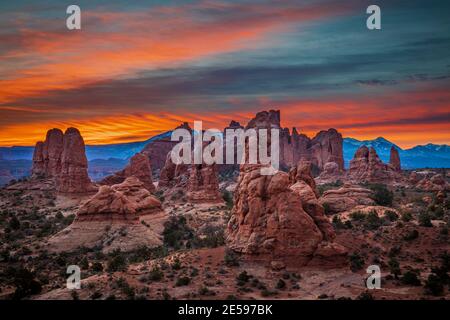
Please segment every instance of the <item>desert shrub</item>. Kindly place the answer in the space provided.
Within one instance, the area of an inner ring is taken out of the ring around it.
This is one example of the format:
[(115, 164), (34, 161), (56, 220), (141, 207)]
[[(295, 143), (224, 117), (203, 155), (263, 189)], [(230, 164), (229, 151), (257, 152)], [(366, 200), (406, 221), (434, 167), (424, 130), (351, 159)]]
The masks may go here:
[(267, 289), (263, 289), (262, 291), (261, 289), (261, 296), (263, 297), (267, 297), (275, 295), (279, 292), (275, 291), (272, 291)]
[(391, 274), (395, 276), (395, 278), (399, 278), (398, 277), (401, 273), (400, 265), (398, 261), (398, 260), (393, 257), (391, 257), (388, 262), (389, 269)]
[(189, 277), (185, 276), (178, 278), (175, 285), (178, 286), (185, 286), (190, 284), (191, 280)]
[(419, 216), (418, 221), (419, 219), (419, 224), (424, 227), (432, 227), (431, 219), (430, 215), (426, 212), (422, 212)]
[(225, 250), (224, 261), (227, 266), (239, 266), (239, 264), (238, 257), (236, 253), (230, 249), (226, 248), (228, 249)]
[(223, 226), (211, 225), (206, 225), (202, 230), (202, 237), (196, 236), (192, 242), (194, 247), (204, 247), (215, 248), (223, 245), (225, 241), (224, 230)]
[(164, 274), (160, 269), (158, 266), (154, 266), (150, 272), (148, 278), (149, 280), (154, 281), (159, 281), (163, 279), (164, 275)]
[(247, 271), (244, 271), (240, 273), (236, 278), (237, 281), (240, 282), (247, 283), (250, 279), (252, 276), (247, 273)]
[(99, 262), (94, 262), (91, 267), (92, 271), (97, 272), (102, 272), (103, 270), (103, 265)]
[(356, 299), (359, 300), (374, 300), (374, 299), (371, 293), (367, 291), (365, 291), (361, 293)]
[(366, 229), (373, 230), (375, 230), (379, 228), (383, 223), (382, 219), (381, 219), (375, 211), (372, 211), (368, 213), (365, 219), (364, 225)]
[(408, 222), (412, 220), (413, 218), (411, 213), (410, 212), (406, 212), (401, 215), (401, 220), (405, 222)]
[(351, 213), (350, 214), (349, 216), (352, 221), (362, 221), (366, 218), (366, 214), (364, 214), (364, 213), (360, 211), (356, 211)]
[(174, 270), (180, 270), (182, 267), (182, 265), (179, 259), (177, 257), (171, 265), (171, 268)]
[(234, 204), (233, 201), (233, 195), (230, 191), (226, 190), (225, 189), (222, 193), (222, 197), (225, 202), (227, 209), (232, 209)]
[(323, 202), (323, 206), (325, 215), (328, 215), (332, 213), (331, 207), (330, 207), (329, 203), (325, 202), (324, 204)]
[(407, 241), (411, 241), (417, 239), (419, 237), (419, 233), (418, 230), (414, 229), (413, 229), (404, 236), (403, 239)]
[(393, 222), (398, 220), (398, 218), (399, 218), (397, 213), (393, 211), (389, 210), (388, 209), (385, 213), (386, 218), (390, 221)]
[(401, 282), (406, 285), (419, 286), (421, 285), (421, 282), (419, 278), (418, 277), (418, 272), (407, 270), (403, 275), (401, 279)]
[(164, 192), (161, 190), (157, 190), (154, 194), (160, 201), (162, 204), (165, 201)]
[(389, 190), (386, 186), (387, 185), (379, 184), (373, 184), (375, 185), (370, 185), (369, 187), (373, 192), (372, 198), (378, 205), (383, 206), (392, 206), (392, 203), (394, 195), (392, 191)]
[(172, 247), (176, 249), (180, 249), (183, 245), (183, 241), (189, 240), (193, 238), (193, 232), (188, 226), (185, 217), (181, 216), (181, 217), (172, 216), (164, 225), (164, 229), (163, 234), (164, 242), (167, 246)]
[(430, 294), (436, 296), (442, 295), (444, 288), (443, 284), (440, 278), (440, 277), (435, 274), (430, 274), (428, 278), (425, 283), (424, 287), (427, 294)]
[(20, 221), (16, 218), (18, 217), (13, 216), (9, 221), (8, 226), (11, 230), (19, 230), (20, 228)]
[(204, 286), (203, 286), (199, 288), (198, 293), (199, 295), (204, 296), (214, 296), (215, 294), (215, 292), (210, 290), (208, 287)]
[(286, 282), (284, 280), (280, 279), (279, 279), (276, 285), (276, 289), (284, 289), (286, 286)]
[(336, 229), (345, 229), (345, 225), (340, 218), (336, 215), (335, 215), (332, 220), (333, 227)]
[(35, 273), (25, 268), (11, 268), (7, 273), (9, 278), (12, 279), (12, 284), (16, 287), (15, 291), (13, 295), (13, 299), (22, 299), (32, 295), (40, 293), (42, 289), (41, 283), (35, 279)]
[(396, 245), (391, 247), (388, 253), (388, 256), (391, 258), (397, 256), (401, 251), (401, 246), (398, 246)]
[(101, 298), (102, 297), (102, 293), (98, 291), (95, 291), (90, 297), (91, 300), (96, 300)]
[(350, 264), (350, 269), (354, 272), (355, 272), (362, 269), (363, 268), (365, 263), (364, 259), (358, 252), (354, 252), (349, 256)]
[(121, 250), (115, 250), (111, 255), (110, 259), (108, 260), (107, 269), (108, 272), (123, 271), (125, 270), (127, 266), (127, 262), (126, 258), (122, 252), (119, 251)]

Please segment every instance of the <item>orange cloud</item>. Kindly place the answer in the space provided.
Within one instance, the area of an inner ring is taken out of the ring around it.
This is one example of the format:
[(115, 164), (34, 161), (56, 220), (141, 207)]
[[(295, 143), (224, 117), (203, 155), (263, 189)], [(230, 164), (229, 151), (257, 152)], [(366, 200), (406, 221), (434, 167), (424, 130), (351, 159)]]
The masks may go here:
[[(18, 98), (40, 94), (49, 90), (61, 90), (78, 87), (98, 81), (113, 78), (135, 76), (139, 71), (165, 67), (172, 67), (181, 63), (236, 50), (251, 49), (268, 44), (267, 36), (285, 29), (290, 23), (303, 22), (337, 14), (348, 9), (347, 7), (323, 6), (297, 7), (283, 6), (275, 7), (260, 5), (234, 5), (217, 2), (212, 4), (203, 3), (171, 8), (167, 7), (154, 8), (141, 12), (83, 12), (83, 26), (81, 31), (71, 31), (47, 32), (24, 29), (16, 36), (23, 38), (26, 45), (3, 56), (7, 63), (21, 61), (15, 69), (1, 80), (0, 93), (0, 102), (11, 102)], [(209, 9), (214, 5), (218, 13), (232, 11), (239, 17), (233, 18), (226, 15), (222, 18), (198, 21), (195, 16), (196, 10)]]

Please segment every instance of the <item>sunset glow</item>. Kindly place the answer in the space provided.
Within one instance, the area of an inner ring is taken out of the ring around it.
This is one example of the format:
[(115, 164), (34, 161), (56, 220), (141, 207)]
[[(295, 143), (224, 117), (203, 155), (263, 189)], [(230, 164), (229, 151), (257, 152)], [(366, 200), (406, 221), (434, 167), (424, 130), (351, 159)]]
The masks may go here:
[[(258, 110), (281, 109), (282, 125), (313, 137), (318, 131), (334, 127), (346, 137), (371, 139), (382, 136), (403, 148), (429, 143), (450, 144), (450, 43), (447, 30), (437, 27), (446, 17), (441, 11), (422, 12), (413, 3), (401, 12), (397, 6), (386, 3), (387, 16), (384, 29), (377, 33), (365, 30), (364, 10), (359, 1), (291, 2), (244, 1), (240, 3), (217, 1), (197, 1), (168, 5), (161, 1), (150, 5), (138, 5), (128, 8), (121, 2), (112, 1), (110, 6), (98, 6), (82, 1), (83, 30), (70, 31), (64, 28), (65, 7), (55, 1), (40, 1), (41, 5), (12, 7), (1, 4), (0, 14), (0, 146), (31, 145), (44, 138), (47, 130), (54, 127), (64, 129), (70, 126), (79, 128), (87, 144), (103, 144), (142, 141), (162, 132), (172, 129), (184, 121), (202, 120), (208, 128), (224, 128), (232, 119), (245, 124)], [(411, 21), (420, 21), (420, 30), (415, 28)]]

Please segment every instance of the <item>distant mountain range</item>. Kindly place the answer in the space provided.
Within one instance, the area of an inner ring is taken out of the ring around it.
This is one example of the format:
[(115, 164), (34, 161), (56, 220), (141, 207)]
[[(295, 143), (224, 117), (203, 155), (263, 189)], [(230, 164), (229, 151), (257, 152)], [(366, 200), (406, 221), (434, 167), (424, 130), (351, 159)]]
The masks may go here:
[(353, 158), (354, 154), (359, 147), (363, 145), (374, 148), (383, 162), (388, 162), (389, 160), (391, 146), (394, 146), (399, 151), (402, 167), (406, 169), (425, 168), (450, 168), (450, 146), (446, 145), (426, 144), (428, 145), (419, 145), (409, 149), (403, 149), (382, 137), (379, 137), (373, 140), (366, 140), (362, 141), (352, 138), (344, 138), (343, 148), (345, 167), (348, 168), (350, 160)]
[[(450, 146), (446, 145), (437, 145), (433, 144), (419, 145), (409, 149), (403, 149), (382, 137), (371, 140), (365, 140), (363, 141), (352, 138), (344, 138), (343, 148), (345, 165), (348, 169), (349, 162), (358, 148), (363, 145), (374, 147), (381, 159), (385, 162), (389, 162), (390, 149), (392, 145), (399, 150), (402, 166), (406, 169), (423, 168), (427, 167), (432, 168), (450, 168)], [(86, 152), (90, 164), (97, 164), (99, 159), (108, 160), (109, 165), (113, 164), (116, 158), (116, 166), (122, 163), (136, 153), (142, 150), (145, 145), (152, 141), (171, 136), (171, 130), (144, 141), (118, 144), (100, 145), (86, 145)], [(4, 162), (20, 160), (28, 160), (31, 167), (31, 163), (34, 147), (0, 147), (0, 168), (8, 166)]]

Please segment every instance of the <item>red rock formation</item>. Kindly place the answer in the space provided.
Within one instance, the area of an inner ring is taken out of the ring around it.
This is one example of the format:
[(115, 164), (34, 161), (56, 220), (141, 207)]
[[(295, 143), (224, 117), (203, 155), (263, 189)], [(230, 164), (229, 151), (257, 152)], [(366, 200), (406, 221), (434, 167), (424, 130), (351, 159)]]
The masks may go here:
[(170, 151), (166, 156), (165, 166), (161, 169), (160, 178), (158, 184), (158, 190), (167, 191), (167, 190), (175, 187), (186, 188), (188, 179), (187, 180), (188, 175), (186, 173), (188, 169), (188, 165), (181, 164), (175, 165), (172, 161)]
[[(288, 264), (305, 265), (315, 257), (316, 252), (325, 239), (324, 235), (311, 216), (304, 210), (300, 195), (292, 190), (289, 174), (283, 172), (279, 172), (272, 176), (262, 176), (260, 173), (261, 165), (242, 165), (237, 187), (235, 191), (233, 212), (227, 228), (227, 244), (233, 250), (246, 255), (253, 260), (262, 260), (275, 265)], [(344, 251), (331, 250), (325, 254), (329, 256), (342, 256)]]
[(416, 185), (415, 188), (425, 191), (446, 191), (450, 190), (450, 186), (448, 182), (447, 182), (442, 174), (436, 174), (431, 177), (432, 178), (425, 177), (420, 180)]
[(169, 196), (173, 200), (180, 200), (175, 197), (178, 193), (181, 198), (185, 193), (187, 196), (187, 200), (193, 203), (219, 203), (223, 202), (219, 189), (217, 166), (215, 165), (186, 165), (182, 164), (176, 165), (172, 162), (170, 152), (166, 157), (165, 165), (161, 171), (160, 179), (158, 183), (158, 190), (163, 191), (165, 196)]
[(96, 191), (90, 180), (87, 171), (87, 159), (85, 153), (85, 145), (80, 133), (77, 128), (68, 128), (65, 133), (63, 139), (63, 151), (61, 157), (61, 169), (56, 180), (57, 191), (63, 193), (86, 193)]
[(346, 177), (353, 182), (388, 183), (397, 180), (401, 178), (400, 174), (390, 165), (384, 164), (379, 158), (374, 148), (369, 149), (365, 146), (361, 146), (356, 152), (354, 158), (350, 162), (350, 167)]
[(43, 154), (44, 144), (44, 142), (40, 141), (36, 143), (33, 154), (32, 177), (38, 178), (39, 177), (43, 177), (46, 175), (45, 162)]
[[(171, 137), (170, 135), (165, 138), (149, 142), (143, 149), (142, 152), (148, 155), (150, 160), (152, 169), (157, 170), (161, 170), (164, 166), (166, 160), (166, 156), (179, 141), (171, 141)], [(191, 132), (192, 130), (186, 121), (182, 124), (173, 130), (180, 128), (186, 129)]]
[(219, 191), (219, 185), (217, 175), (217, 170), (215, 165), (193, 165), (190, 169), (188, 185), (188, 193), (187, 193), (189, 201), (195, 203), (222, 203), (223, 199)]
[(271, 111), (266, 111), (258, 112), (254, 118), (250, 120), (246, 127), (246, 129), (253, 128), (263, 128), (267, 129), (274, 128), (280, 128), (280, 111), (278, 110), (269, 110)]
[(63, 132), (59, 129), (52, 129), (47, 132), (45, 142), (37, 142), (34, 152), (33, 157), (32, 176), (35, 178), (56, 178), (61, 170), (61, 157), (63, 149)]
[(149, 157), (144, 152), (138, 153), (131, 157), (129, 164), (122, 170), (114, 174), (103, 179), (100, 184), (112, 185), (121, 183), (127, 178), (132, 176), (136, 177), (144, 184), (145, 188), (151, 192), (155, 192), (155, 187), (152, 180), (152, 170)]
[(142, 246), (153, 247), (162, 245), (162, 233), (164, 229), (164, 223), (167, 219), (167, 214), (162, 210), (160, 201), (149, 192), (138, 178), (131, 176), (120, 184), (111, 186), (101, 186), (97, 194), (82, 205), (77, 212), (77, 216), (72, 224), (48, 240), (50, 251), (70, 251), (79, 247), (100, 248), (106, 253), (118, 249), (125, 251), (132, 250)]
[(334, 129), (319, 132), (312, 140), (303, 134), (299, 134), (294, 127), (291, 134), (288, 128), (281, 128), (280, 121), (280, 111), (271, 110), (257, 113), (255, 117), (249, 121), (246, 128), (267, 129), (276, 128), (280, 129), (280, 165), (287, 167), (294, 167), (301, 159), (310, 161), (319, 171), (323, 170), (326, 163), (331, 162), (337, 163), (341, 172), (344, 168), (343, 151), (342, 146), (343, 142), (342, 135)]
[(339, 165), (337, 163), (333, 162), (329, 162), (327, 163), (326, 163), (323, 170), (317, 178), (315, 179), (318, 184), (334, 183), (335, 182), (342, 179), (343, 177), (343, 172), (339, 169)]
[(78, 219), (82, 220), (91, 219), (109, 219), (113, 216), (115, 218), (128, 220), (131, 219), (137, 219), (139, 215), (149, 214), (161, 210), (161, 202), (155, 197), (150, 194), (144, 183), (134, 176), (130, 176), (121, 183), (111, 186), (101, 186), (98, 192), (93, 197), (80, 207), (78, 211)]
[(44, 142), (39, 142), (36, 144), (33, 156), (32, 178), (43, 178), (52, 180), (56, 185), (57, 191), (63, 193), (86, 193), (96, 191), (88, 176), (84, 142), (78, 130), (74, 128), (68, 128), (64, 134), (60, 129), (52, 129), (48, 131)]
[(390, 152), (390, 158), (389, 163), (392, 167), (393, 169), (397, 171), (401, 171), (401, 165), (399, 153), (397, 149), (393, 146), (392, 145)]
[(337, 213), (347, 211), (359, 205), (366, 205), (366, 206), (375, 204), (374, 200), (371, 198), (372, 194), (371, 190), (365, 188), (349, 186), (350, 185), (345, 185), (338, 189), (334, 189), (325, 191), (321, 198), (320, 196), (319, 202), (322, 206), (327, 208), (327, 213)]
[(59, 129), (52, 129), (47, 132), (46, 139), (44, 143), (43, 152), (43, 157), (45, 160), (45, 168), (47, 177), (54, 177), (58, 176), (61, 170), (61, 160), (63, 149), (63, 132)]
[(326, 163), (330, 162), (334, 162), (338, 164), (339, 170), (344, 170), (343, 149), (343, 139), (341, 134), (337, 130), (332, 128), (326, 131), (321, 131), (312, 139), (311, 144), (311, 158), (312, 164), (316, 166), (321, 171), (323, 170)]
[(296, 167), (289, 172), (291, 184), (290, 189), (300, 196), (300, 197), (304, 211), (308, 213), (314, 221), (322, 233), (325, 240), (333, 240), (335, 237), (335, 232), (330, 222), (326, 216), (323, 206), (319, 203), (318, 199), (319, 193), (316, 187), (316, 185), (311, 173), (311, 164), (308, 162), (300, 161)]

